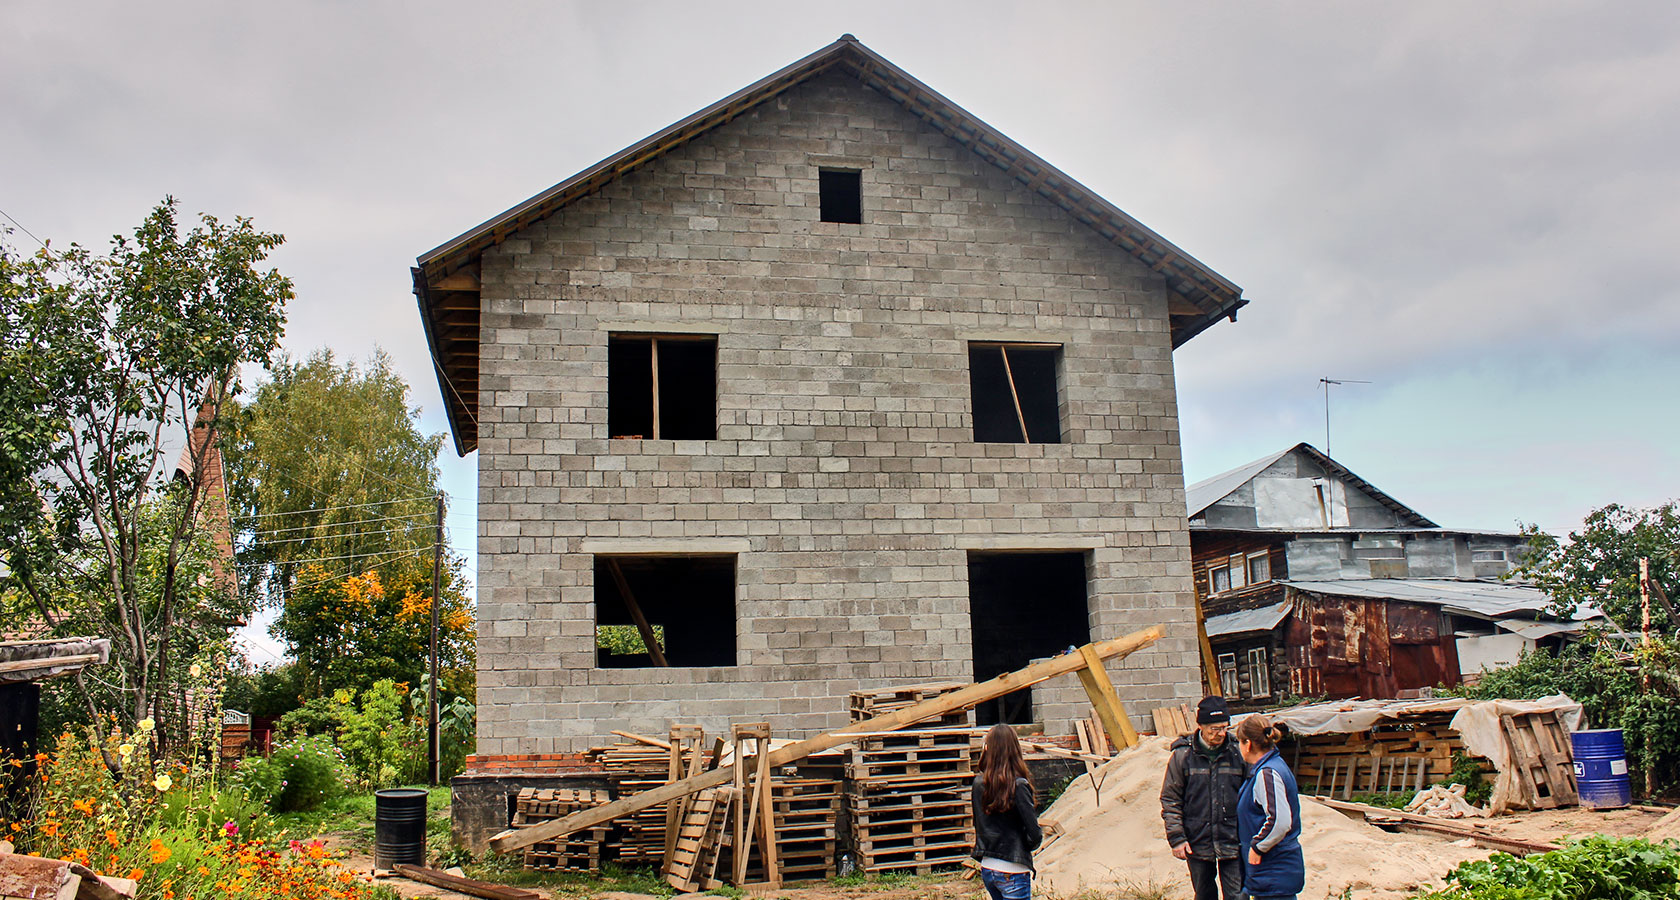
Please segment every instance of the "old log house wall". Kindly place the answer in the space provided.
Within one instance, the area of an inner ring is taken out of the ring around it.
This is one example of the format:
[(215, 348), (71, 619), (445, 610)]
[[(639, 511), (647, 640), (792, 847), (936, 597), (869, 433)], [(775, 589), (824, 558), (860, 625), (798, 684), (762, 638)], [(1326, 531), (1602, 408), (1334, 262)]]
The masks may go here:
[[(1277, 535), (1245, 533), (1193, 533), (1192, 565), (1195, 590), (1207, 617), (1273, 605), (1284, 599), (1284, 586), (1278, 582), (1288, 577), (1285, 539)], [(1228, 682), (1225, 691), (1228, 700), (1258, 707), (1273, 704), (1280, 700), (1290, 683), (1288, 652), (1282, 628), (1264, 632), (1249, 632), (1210, 639), (1223, 681), (1230, 682), (1234, 668), (1234, 691)], [(1243, 573), (1241, 586), (1215, 593), (1216, 569), (1227, 568), (1232, 579), (1240, 568)], [(1257, 558), (1264, 558), (1266, 580), (1250, 583)], [(1257, 664), (1263, 665), (1263, 675), (1257, 679), (1255, 669)], [(1257, 650), (1263, 654), (1263, 663), (1254, 656)]]

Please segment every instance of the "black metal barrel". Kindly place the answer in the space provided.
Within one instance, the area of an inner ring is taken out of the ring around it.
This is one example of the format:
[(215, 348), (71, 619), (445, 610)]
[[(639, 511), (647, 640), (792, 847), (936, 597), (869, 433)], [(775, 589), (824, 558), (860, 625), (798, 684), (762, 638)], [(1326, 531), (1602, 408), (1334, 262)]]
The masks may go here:
[(424, 865), (427, 810), (427, 792), (419, 789), (404, 788), (380, 790), (375, 793), (375, 868), (390, 869), (399, 864)]

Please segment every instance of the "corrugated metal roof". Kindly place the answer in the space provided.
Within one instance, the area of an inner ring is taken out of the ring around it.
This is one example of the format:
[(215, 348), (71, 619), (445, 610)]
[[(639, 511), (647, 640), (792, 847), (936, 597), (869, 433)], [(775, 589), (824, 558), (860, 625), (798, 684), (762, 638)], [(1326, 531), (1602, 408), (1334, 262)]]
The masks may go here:
[(1268, 631), (1276, 627), (1291, 611), (1292, 601), (1285, 600), (1276, 604), (1249, 610), (1245, 610), (1209, 617), (1204, 624), (1209, 638), (1226, 635), (1260, 631)]
[(1326, 581), (1282, 581), (1289, 587), (1318, 594), (1392, 600), (1440, 606), (1445, 609), (1495, 619), (1505, 618), (1518, 613), (1543, 613), (1550, 609), (1553, 601), (1549, 595), (1534, 587), (1493, 581), (1441, 579), (1350, 579)]
[(1581, 632), (1585, 626), (1580, 622), (1539, 621), (1520, 619), (1504, 619), (1496, 622), (1498, 627), (1530, 640), (1538, 640), (1560, 634), (1572, 634)]

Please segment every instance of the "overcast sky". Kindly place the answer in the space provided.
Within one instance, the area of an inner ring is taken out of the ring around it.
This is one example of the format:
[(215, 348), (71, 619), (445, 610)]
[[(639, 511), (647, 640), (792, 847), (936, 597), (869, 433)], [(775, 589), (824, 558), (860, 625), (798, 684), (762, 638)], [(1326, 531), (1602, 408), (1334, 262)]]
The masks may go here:
[[(190, 212), (246, 215), (289, 240), (273, 259), (298, 285), (284, 346), (297, 355), (323, 345), (358, 359), (383, 346), (410, 381), (427, 430), (446, 428), (408, 278), (415, 256), (614, 152), (848, 33), (1109, 199), (1243, 288), (1252, 305), (1176, 353), (1187, 479), (1193, 482), (1303, 440), (1325, 447), (1322, 377), (1373, 382), (1332, 388), (1332, 455), (1391, 494), (1447, 526), (1513, 529), (1520, 520), (1562, 532), (1603, 503), (1652, 505), (1680, 495), (1680, 353), (1680, 3), (883, 3), (94, 3), (11, 0), (0, 6), (0, 209), (39, 237), (101, 245), (170, 193)], [(474, 458), (443, 460), (453, 542), (473, 560)]]

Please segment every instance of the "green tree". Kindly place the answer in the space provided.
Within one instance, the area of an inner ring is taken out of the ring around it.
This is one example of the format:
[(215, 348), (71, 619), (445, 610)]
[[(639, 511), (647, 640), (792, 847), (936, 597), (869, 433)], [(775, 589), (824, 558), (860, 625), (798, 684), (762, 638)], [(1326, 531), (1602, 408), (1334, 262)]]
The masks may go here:
[[(114, 708), (129, 723), (151, 716), (181, 649), (175, 643), (184, 619), (195, 618), (202, 572), (193, 572), (194, 544), (210, 512), (212, 472), (205, 466), (244, 365), (267, 365), (283, 331), (284, 305), (293, 295), (291, 281), (262, 265), (282, 236), (258, 231), (244, 217), (227, 224), (205, 214), (198, 227), (182, 232), (173, 199), (165, 199), (129, 237), (118, 235), (102, 256), (74, 244), (62, 253), (47, 248), (27, 258), (0, 240), (0, 552), (7, 581), (56, 634), (90, 629), (113, 639), (114, 675), (103, 676), (123, 702)], [(178, 476), (173, 462), (184, 446), (189, 462)], [(82, 691), (91, 716), (97, 691)]]
[(330, 351), (322, 348), (300, 363), (282, 359), (240, 412), (225, 450), (234, 516), (243, 533), (237, 556), (247, 589), (281, 605), (292, 594), (303, 566), (319, 561), (330, 575), (348, 576), (374, 570), (390, 562), (429, 556), (434, 543), (439, 471), (435, 463), (444, 435), (422, 435), (417, 426), (419, 410), (408, 405), (408, 386), (381, 350), (362, 368), (337, 362)]
[[(420, 685), (427, 669), (431, 614), (431, 561), (412, 557), (356, 576), (334, 577), (315, 563), (305, 566), (273, 629), (304, 669), (305, 698), (326, 696), (336, 690), (365, 691), (384, 678), (411, 687)], [(440, 688), (443, 695), (471, 696), (475, 653), (474, 619), (457, 559), (449, 558), (443, 573), (439, 601), (439, 654)]]
[[(1583, 604), (1601, 608), (1617, 625), (1638, 631), (1641, 623), (1640, 558), (1649, 560), (1650, 573), (1669, 598), (1680, 599), (1680, 512), (1674, 500), (1655, 508), (1639, 509), (1611, 504), (1595, 510), (1564, 540), (1540, 532), (1536, 526), (1525, 526), (1524, 533), (1531, 537), (1531, 549), (1526, 559), (1512, 573), (1514, 577), (1527, 578), (1551, 595), (1558, 610), (1566, 614)], [(1655, 628), (1672, 636), (1679, 624), (1660, 603), (1654, 603), (1652, 613)]]

